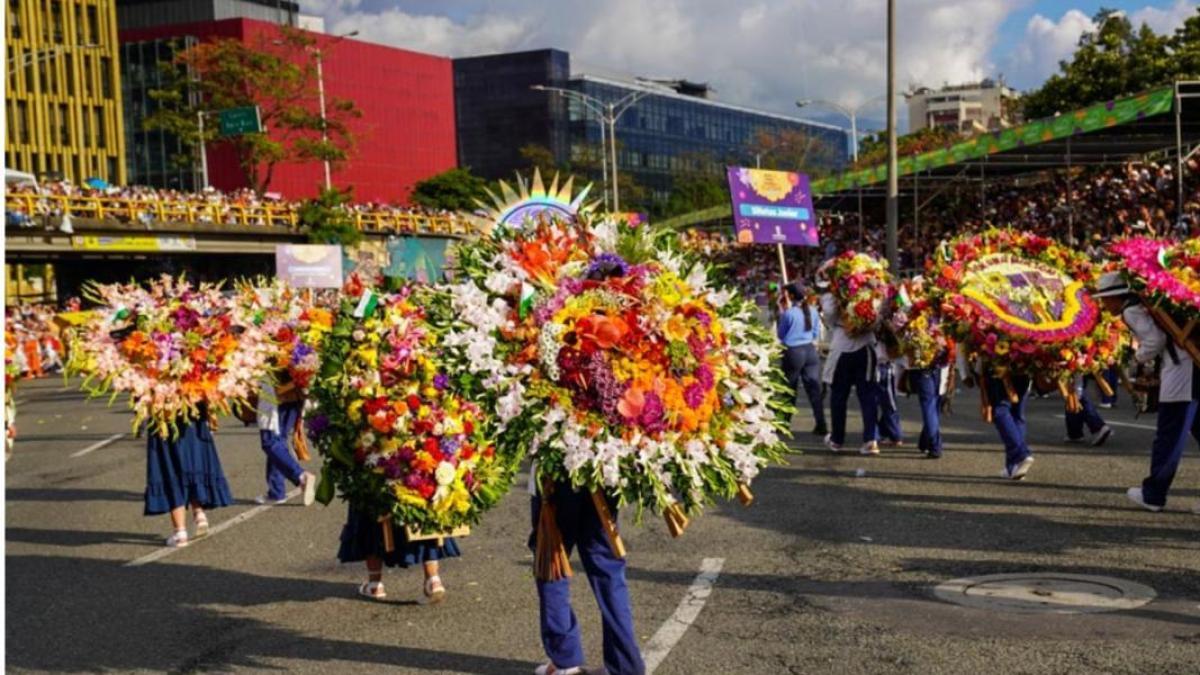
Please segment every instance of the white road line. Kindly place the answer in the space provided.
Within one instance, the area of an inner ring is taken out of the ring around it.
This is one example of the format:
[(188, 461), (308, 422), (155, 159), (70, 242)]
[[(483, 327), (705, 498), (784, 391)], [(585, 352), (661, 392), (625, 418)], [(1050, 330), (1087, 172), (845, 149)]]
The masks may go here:
[[(225, 530), (243, 522), (270, 509), (277, 504), (269, 503), (256, 506), (228, 520), (212, 526), (207, 536), (201, 539), (190, 539), (189, 546), (211, 539), (216, 535)], [(161, 559), (186, 548), (165, 547), (126, 563), (124, 566), (132, 567), (141, 566)], [(286, 494), (285, 502), (301, 494), (301, 488), (295, 488)]]
[(698, 616), (712, 591), (713, 586), (724, 564), (724, 558), (705, 558), (702, 562), (699, 575), (694, 580), (685, 596), (671, 617), (667, 619), (651, 639), (642, 652), (646, 668), (646, 675), (651, 675), (661, 664)]
[[(1107, 421), (1106, 419), (1105, 423), (1110, 426), (1115, 427), (1121, 427), (1130, 428), (1153, 431), (1157, 430), (1156, 426), (1121, 422)], [(1065, 415), (1057, 415), (1056, 417), (1060, 419), (1065, 419)]]
[(103, 440), (86, 447), (70, 455), (71, 458), (77, 458), (88, 454), (94, 451), (105, 447), (124, 437), (125, 433), (117, 433)]

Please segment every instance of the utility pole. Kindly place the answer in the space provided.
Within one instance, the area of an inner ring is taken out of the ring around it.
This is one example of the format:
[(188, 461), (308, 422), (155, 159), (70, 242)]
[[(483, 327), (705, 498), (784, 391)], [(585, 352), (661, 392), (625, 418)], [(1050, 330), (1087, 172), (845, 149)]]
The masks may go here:
[(895, 96), (895, 0), (888, 0), (887, 11), (887, 95), (888, 177), (886, 212), (887, 216), (886, 251), (891, 272), (895, 274), (899, 272), (898, 245), (898, 174), (896, 130), (897, 114)]

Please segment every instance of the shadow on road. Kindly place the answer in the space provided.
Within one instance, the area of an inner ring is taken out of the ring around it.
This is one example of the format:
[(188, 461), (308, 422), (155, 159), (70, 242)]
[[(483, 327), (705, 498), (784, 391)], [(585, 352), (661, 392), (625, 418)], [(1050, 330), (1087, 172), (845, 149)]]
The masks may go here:
[[(278, 670), (277, 659), (366, 664), (391, 669), (455, 671), (478, 673), (528, 673), (535, 664), (517, 660), (410, 647), (322, 638), (208, 608), (221, 605), (244, 608), (275, 603), (313, 603), (336, 598), (347, 598), (346, 584), (299, 578), (277, 578), (188, 565), (157, 564), (136, 568), (121, 567), (119, 563), (66, 557), (11, 556), (7, 557), (7, 668), (60, 672), (141, 670), (183, 672), (245, 668)], [(47, 597), (46, 580), (76, 579), (78, 584)], [(394, 617), (397, 640), (403, 639), (401, 616)], [(378, 613), (388, 609), (379, 605), (374, 620), (390, 620)], [(337, 672), (336, 663), (328, 663), (323, 672)], [(180, 657), (201, 652), (181, 662)]]

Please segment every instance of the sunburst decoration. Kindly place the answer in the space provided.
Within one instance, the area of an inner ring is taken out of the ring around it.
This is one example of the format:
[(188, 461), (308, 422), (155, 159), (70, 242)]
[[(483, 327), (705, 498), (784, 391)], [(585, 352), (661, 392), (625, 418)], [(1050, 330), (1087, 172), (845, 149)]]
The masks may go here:
[(516, 190), (503, 180), (499, 182), (500, 196), (488, 189), (487, 192), (493, 203), (479, 202), (483, 210), (470, 217), (480, 232), (487, 234), (495, 227), (501, 226), (511, 229), (520, 229), (528, 221), (535, 221), (544, 216), (573, 222), (579, 213), (588, 212), (594, 209), (596, 202), (584, 202), (592, 185), (585, 186), (577, 195), (572, 195), (574, 177), (568, 177), (560, 188), (559, 175), (555, 175), (548, 189), (544, 185), (539, 171), (535, 169), (531, 183), (518, 174)]

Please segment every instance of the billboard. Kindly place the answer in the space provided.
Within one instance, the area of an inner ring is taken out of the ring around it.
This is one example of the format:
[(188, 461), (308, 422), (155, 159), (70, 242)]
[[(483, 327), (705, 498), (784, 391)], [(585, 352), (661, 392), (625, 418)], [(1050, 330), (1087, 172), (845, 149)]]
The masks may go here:
[(341, 246), (336, 245), (305, 245), (286, 244), (276, 246), (276, 276), (294, 287), (303, 288), (339, 288), (343, 285), (342, 254)]
[(731, 195), (736, 241), (740, 243), (778, 244), (800, 246), (818, 246), (817, 222), (807, 175), (793, 172), (737, 167), (727, 167), (727, 176)]

